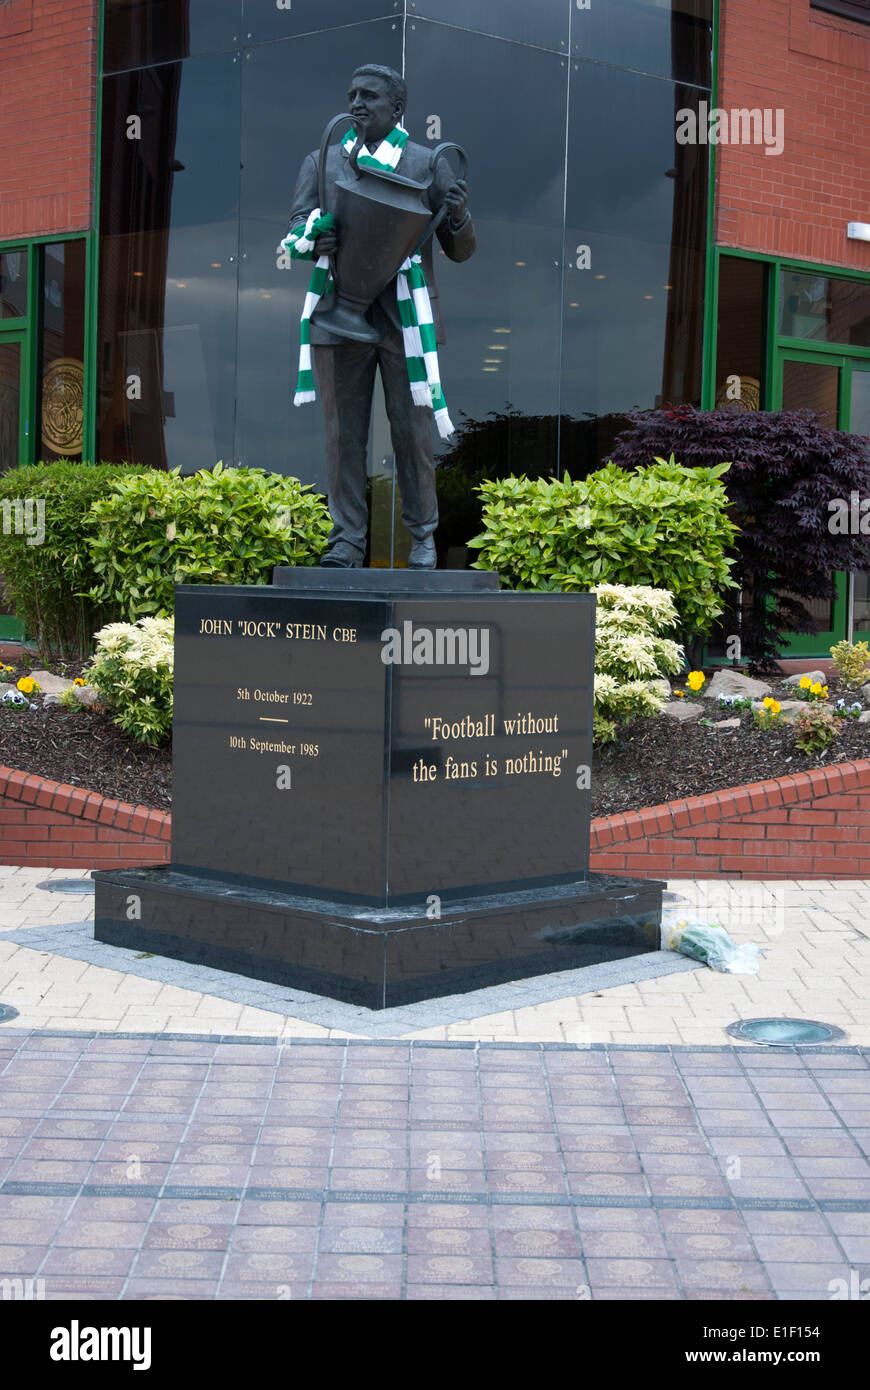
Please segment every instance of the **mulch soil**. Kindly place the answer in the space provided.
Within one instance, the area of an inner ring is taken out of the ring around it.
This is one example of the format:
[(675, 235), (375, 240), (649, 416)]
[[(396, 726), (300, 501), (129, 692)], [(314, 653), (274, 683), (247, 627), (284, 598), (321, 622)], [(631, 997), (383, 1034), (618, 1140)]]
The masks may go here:
[[(666, 717), (635, 721), (621, 727), (617, 742), (593, 751), (591, 808), (593, 817), (612, 814), (841, 762), (870, 757), (870, 725), (846, 720), (834, 744), (826, 752), (806, 755), (796, 747), (792, 728), (786, 724), (767, 731), (756, 728), (749, 712), (740, 715), (740, 729), (717, 729), (703, 723), (679, 723)], [(0, 764), (135, 804), (167, 811), (171, 809), (171, 746), (147, 748), (116, 728), (106, 713), (89, 709), (71, 710), (55, 705), (24, 712), (0, 705)], [(705, 708), (704, 718), (717, 722), (731, 715), (715, 701), (697, 697)], [(776, 682), (773, 693), (780, 699), (794, 698), (794, 689)], [(855, 699), (832, 679), (828, 683), (832, 701), (842, 694)], [(13, 680), (31, 668), (20, 662)]]

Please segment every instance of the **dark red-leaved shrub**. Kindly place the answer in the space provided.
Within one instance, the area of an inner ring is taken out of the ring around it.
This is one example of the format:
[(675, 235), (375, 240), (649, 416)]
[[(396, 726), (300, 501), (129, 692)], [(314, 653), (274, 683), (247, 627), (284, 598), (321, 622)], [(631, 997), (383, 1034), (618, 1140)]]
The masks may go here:
[(729, 410), (701, 411), (690, 405), (629, 413), (633, 428), (619, 435), (611, 459), (625, 469), (648, 465), (655, 456), (674, 459), (687, 466), (709, 466), (728, 461), (732, 466), (723, 479), (737, 526), (738, 562), (733, 572), (744, 592), (738, 623), (743, 656), (759, 664), (769, 663), (783, 647), (787, 632), (813, 633), (819, 629), (806, 606), (810, 600), (834, 598), (833, 572), (870, 569), (870, 535), (833, 533), (828, 524), (835, 518), (829, 503), (839, 499), (848, 504), (853, 493), (870, 500), (870, 449), (867, 438), (825, 428), (815, 412), (736, 412)]

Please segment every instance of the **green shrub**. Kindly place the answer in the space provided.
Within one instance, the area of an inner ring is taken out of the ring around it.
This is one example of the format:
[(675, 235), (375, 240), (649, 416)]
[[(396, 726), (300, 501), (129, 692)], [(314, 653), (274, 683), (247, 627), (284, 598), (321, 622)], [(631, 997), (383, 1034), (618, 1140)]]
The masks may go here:
[(809, 707), (798, 714), (793, 724), (796, 745), (806, 755), (826, 750), (835, 740), (841, 731), (841, 721), (830, 709), (823, 705), (816, 704)]
[(0, 477), (0, 505), (3, 525), (0, 529), (0, 574), (7, 601), (37, 644), (42, 661), (81, 660), (90, 655), (94, 629), (120, 615), (112, 604), (82, 596), (95, 586), (97, 579), (86, 544), (86, 521), (92, 503), (105, 497), (115, 483), (134, 477), (142, 471), (125, 465), (81, 463), (64, 460), (9, 470)]
[(594, 690), (594, 740), (600, 743), (614, 741), (618, 724), (637, 717), (655, 715), (660, 712), (664, 697), (656, 687), (656, 681), (681, 669), (684, 661), (684, 652), (676, 642), (661, 634), (677, 624), (678, 616), (672, 597), (668, 592), (650, 587), (603, 584), (594, 588), (597, 600)]
[(870, 647), (865, 639), (855, 644), (844, 640), (829, 648), (838, 676), (848, 688), (856, 688), (870, 679)]
[(484, 482), (479, 490), (484, 500), (484, 532), (468, 543), (482, 552), (474, 568), (497, 569), (508, 584), (517, 589), (588, 590), (601, 583), (664, 588), (672, 593), (685, 642), (707, 635), (723, 608), (723, 592), (734, 585), (729, 573), (733, 561), (726, 553), (737, 530), (726, 516), (728, 501), (721, 478), (728, 466), (685, 468), (671, 459), (629, 472), (610, 464), (581, 481), (515, 478)]
[(273, 565), (308, 566), (318, 562), (332, 525), (325, 500), (294, 478), (249, 468), (225, 469), (219, 463), (213, 468), (182, 477), (179, 469), (124, 478), (110, 496), (100, 499), (91, 510), (90, 558), (98, 580), (90, 595), (96, 600), (116, 603), (125, 618), (172, 612), (174, 583), (241, 584), (270, 583)]
[(134, 624), (116, 623), (108, 625), (96, 633), (97, 648), (89, 669), (84, 674), (89, 683), (97, 688), (102, 703), (108, 706), (112, 720), (123, 730), (149, 745), (156, 745), (171, 732), (173, 703), (173, 618), (145, 617)]

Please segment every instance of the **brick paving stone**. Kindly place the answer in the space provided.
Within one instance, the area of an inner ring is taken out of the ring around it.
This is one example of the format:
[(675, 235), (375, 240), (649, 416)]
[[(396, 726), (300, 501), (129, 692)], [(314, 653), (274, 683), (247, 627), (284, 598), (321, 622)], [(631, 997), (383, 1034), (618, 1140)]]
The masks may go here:
[(174, 1278), (131, 1278), (127, 1283), (125, 1289), (119, 1296), (123, 1301), (141, 1301), (157, 1299), (177, 1299), (211, 1301), (217, 1296), (218, 1283), (216, 1279), (185, 1279), (183, 1283)]
[(591, 1289), (610, 1285), (624, 1287), (640, 1286), (649, 1289), (666, 1289), (676, 1287), (674, 1269), (669, 1259), (648, 1259), (624, 1257), (616, 1258), (587, 1257), (586, 1262)]
[(370, 1224), (333, 1222), (323, 1227), (320, 1234), (319, 1249), (325, 1253), (346, 1253), (401, 1254), (403, 1250), (403, 1231), (401, 1225), (382, 1225), (376, 1222)]
[(747, 1234), (725, 1230), (685, 1232), (672, 1229), (667, 1231), (665, 1237), (668, 1253), (676, 1259), (699, 1260), (711, 1259), (744, 1261), (757, 1259), (756, 1248)]
[(184, 1221), (155, 1220), (148, 1227), (142, 1243), (144, 1249), (182, 1250), (204, 1250), (221, 1251), (228, 1248), (232, 1231), (231, 1223), (212, 1223), (191, 1219)]

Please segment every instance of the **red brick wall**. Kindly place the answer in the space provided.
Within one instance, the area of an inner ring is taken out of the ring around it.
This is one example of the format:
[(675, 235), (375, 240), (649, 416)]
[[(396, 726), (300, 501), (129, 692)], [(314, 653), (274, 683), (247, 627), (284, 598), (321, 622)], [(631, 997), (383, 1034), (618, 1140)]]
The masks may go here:
[(870, 761), (865, 760), (785, 777), (592, 821), (591, 869), (640, 877), (784, 879), (870, 878)]
[(5, 0), (0, 10), (0, 241), (40, 234), (84, 230), (91, 225), (98, 10), (96, 0)]
[(784, 108), (785, 147), (780, 155), (765, 155), (763, 146), (717, 145), (716, 241), (721, 245), (870, 270), (870, 244), (847, 240), (846, 222), (870, 222), (870, 26), (813, 10), (807, 0), (721, 0), (719, 108)]
[[(789, 878), (870, 878), (870, 761), (865, 760), (726, 790), (638, 811), (593, 820), (591, 828), (591, 869), (639, 877), (784, 879)], [(171, 815), (108, 799), (95, 794), (0, 766), (0, 864), (106, 868), (170, 862)]]
[(170, 817), (164, 813), (101, 797), (95, 794), (0, 766), (0, 864), (63, 868), (115, 868), (168, 863), (170, 844)]

